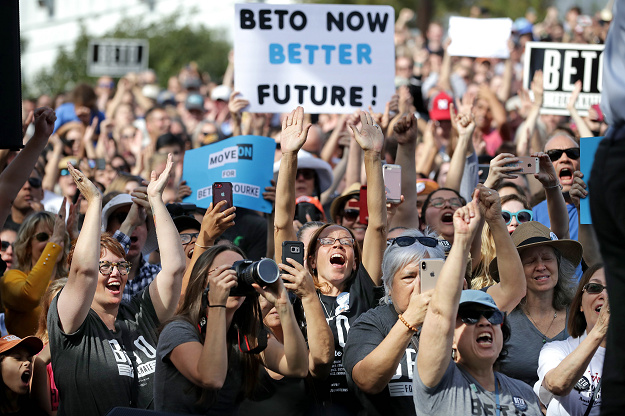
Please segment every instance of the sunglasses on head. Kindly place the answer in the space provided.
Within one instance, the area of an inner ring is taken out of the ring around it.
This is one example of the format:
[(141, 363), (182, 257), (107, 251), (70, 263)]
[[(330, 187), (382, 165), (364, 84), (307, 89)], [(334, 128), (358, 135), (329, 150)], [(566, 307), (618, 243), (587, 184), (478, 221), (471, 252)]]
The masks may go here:
[(299, 169), (298, 168), (296, 177), (302, 175), (305, 180), (309, 180), (314, 179), (315, 173), (316, 172), (312, 169)]
[(568, 149), (555, 149), (547, 151), (546, 152), (552, 162), (554, 162), (560, 159), (563, 153), (566, 153), (567, 157), (571, 159), (575, 160), (579, 159), (580, 155), (580, 148), (570, 148)]
[(448, 204), (453, 208), (461, 208), (463, 205), (461, 199), (456, 197), (448, 199), (443, 198), (441, 197), (437, 197), (439, 198), (435, 198), (431, 199), (429, 204), (434, 207), (439, 208), (443, 207), (446, 203), (450, 203)]
[(590, 294), (599, 294), (604, 291), (602, 290), (607, 290), (607, 286), (605, 286), (599, 283), (588, 283), (584, 285), (583, 290)]
[(344, 214), (343, 216), (345, 220), (350, 221), (354, 221), (358, 218), (359, 214), (359, 210), (357, 209), (345, 209)]
[(503, 323), (505, 317), (504, 313), (498, 310), (492, 309), (482, 309), (466, 308), (464, 309), (459, 309), (458, 314), (462, 322), (468, 325), (473, 325), (477, 324), (480, 320), (482, 316), (488, 320), (491, 324), (495, 325), (499, 325)]
[(40, 242), (44, 242), (49, 240), (51, 235), (45, 232), (39, 232), (41, 233), (37, 233), (34, 237)]
[(31, 177), (27, 179), (29, 184), (32, 188), (40, 188), (42, 184), (42, 181), (38, 178)]
[(524, 209), (514, 213), (510, 212), (506, 210), (502, 210), (502, 217), (508, 226), (511, 222), (513, 217), (517, 219), (515, 220), (520, 224), (527, 222), (532, 221), (533, 217), (533, 213), (529, 210)]
[(1, 251), (5, 251), (10, 247), (14, 248), (14, 247), (13, 243), (9, 243), (8, 241), (1, 241), (0, 245), (0, 249)]
[(418, 242), (423, 245), (429, 247), (436, 247), (438, 244), (438, 240), (434, 238), (430, 237), (424, 237), (401, 236), (387, 240), (387, 246), (392, 246), (394, 243), (400, 247), (405, 247), (410, 246)]

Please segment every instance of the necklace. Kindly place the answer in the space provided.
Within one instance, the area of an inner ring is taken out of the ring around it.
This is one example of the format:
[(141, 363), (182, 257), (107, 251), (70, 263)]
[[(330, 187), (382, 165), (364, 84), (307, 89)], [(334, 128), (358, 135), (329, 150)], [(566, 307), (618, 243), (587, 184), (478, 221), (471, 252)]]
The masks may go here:
[(532, 323), (536, 328), (543, 336), (543, 340), (542, 341), (545, 345), (547, 336), (545, 335), (548, 333), (554, 322), (557, 317), (557, 311), (555, 312), (552, 320), (547, 330), (543, 333), (540, 329), (536, 323), (532, 318), (531, 315), (528, 310), (524, 308), (524, 310), (526, 314)]
[(319, 292), (317, 292), (318, 296), (318, 297), (323, 308), (326, 316), (326, 318), (330, 320), (336, 316), (336, 314), (331, 316), (330, 315), (324, 303), (321, 298), (321, 296)]

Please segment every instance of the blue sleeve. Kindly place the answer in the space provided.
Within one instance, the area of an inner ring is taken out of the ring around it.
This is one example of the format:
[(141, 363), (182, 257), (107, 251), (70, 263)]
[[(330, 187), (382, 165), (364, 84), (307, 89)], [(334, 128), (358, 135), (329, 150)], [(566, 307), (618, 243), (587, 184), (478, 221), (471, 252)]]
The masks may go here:
[(127, 254), (128, 253), (131, 242), (130, 237), (125, 235), (125, 234), (118, 230), (113, 234), (113, 236), (122, 246)]

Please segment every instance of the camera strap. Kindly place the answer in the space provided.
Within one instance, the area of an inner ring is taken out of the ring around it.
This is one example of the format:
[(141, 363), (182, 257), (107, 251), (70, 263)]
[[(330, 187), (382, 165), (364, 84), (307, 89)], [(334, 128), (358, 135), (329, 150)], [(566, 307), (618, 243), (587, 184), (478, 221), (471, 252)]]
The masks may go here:
[(242, 336), (240, 331), (238, 331), (238, 343), (239, 349), (242, 353), (253, 354), (258, 354), (265, 350), (267, 346), (268, 333), (266, 327), (264, 326), (260, 310), (260, 308), (257, 309), (258, 320), (260, 327), (257, 334), (257, 346), (251, 349), (247, 335)]

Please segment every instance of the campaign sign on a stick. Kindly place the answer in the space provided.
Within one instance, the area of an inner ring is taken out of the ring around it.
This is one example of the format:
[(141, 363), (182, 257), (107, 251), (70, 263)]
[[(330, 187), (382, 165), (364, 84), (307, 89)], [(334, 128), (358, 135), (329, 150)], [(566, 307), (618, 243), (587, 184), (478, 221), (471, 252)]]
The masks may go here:
[(148, 40), (142, 39), (96, 39), (90, 41), (88, 49), (88, 76), (99, 76), (106, 75), (120, 77), (125, 75), (129, 72), (139, 72), (148, 69), (148, 53), (149, 45)]
[(275, 152), (276, 142), (269, 137), (251, 136), (238, 136), (196, 149), (185, 152), (183, 172), (183, 178), (192, 191), (191, 195), (184, 199), (184, 203), (192, 203), (207, 209), (212, 201), (212, 184), (216, 182), (231, 182), (233, 186), (233, 202), (235, 206), (270, 213), (273, 205), (262, 197), (265, 187), (270, 186), (273, 175), (273, 162)]
[(235, 89), (251, 102), (246, 111), (255, 112), (289, 112), (301, 104), (308, 113), (350, 113), (359, 108), (366, 109), (371, 105), (376, 112), (383, 112), (385, 104), (395, 92), (394, 83), (394, 10), (391, 6), (327, 5), (296, 4), (292, 5), (260, 4), (236, 4), (235, 9)]
[(603, 53), (604, 45), (572, 44), (540, 42), (527, 42), (525, 52), (523, 87), (529, 90), (535, 71), (542, 70), (544, 91), (541, 113), (546, 114), (569, 115), (567, 105), (576, 81), (582, 80), (582, 89), (575, 106), (581, 116), (586, 116), (590, 107), (595, 104), (599, 104), (601, 99), (603, 62)]

